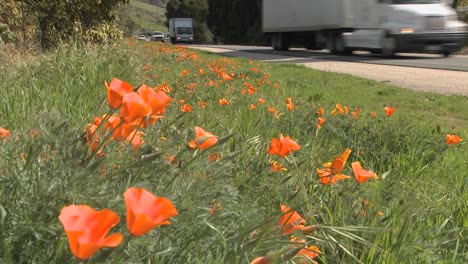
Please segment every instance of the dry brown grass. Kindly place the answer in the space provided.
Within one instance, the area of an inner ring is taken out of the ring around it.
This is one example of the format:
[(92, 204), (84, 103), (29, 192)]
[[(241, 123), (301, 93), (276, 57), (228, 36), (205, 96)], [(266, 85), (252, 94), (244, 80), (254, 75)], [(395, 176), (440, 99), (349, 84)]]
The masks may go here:
[(25, 48), (27, 47), (18, 47), (13, 44), (0, 44), (0, 69), (7, 66), (31, 60), (37, 57), (42, 52), (37, 48), (31, 47)]
[(458, 52), (457, 51), (457, 55), (468, 55), (468, 47), (466, 47), (464, 48)]

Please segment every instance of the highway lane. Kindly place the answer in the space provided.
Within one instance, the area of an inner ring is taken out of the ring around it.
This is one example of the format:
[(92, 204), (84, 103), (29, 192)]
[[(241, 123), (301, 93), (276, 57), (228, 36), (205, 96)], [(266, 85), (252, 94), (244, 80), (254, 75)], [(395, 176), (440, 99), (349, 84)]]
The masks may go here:
[(311, 68), (324, 71), (343, 73), (383, 82), (423, 92), (431, 92), (450, 95), (461, 95), (468, 96), (468, 56), (453, 56), (446, 58), (436, 54), (400, 54), (396, 57), (388, 59), (381, 56), (363, 52), (359, 52), (351, 56), (332, 55), (324, 51), (309, 51), (302, 49), (292, 49), (288, 51), (274, 51), (269, 47), (222, 45), (191, 45), (187, 47), (218, 53), (224, 56), (242, 57), (272, 63), (292, 63), (304, 65)]

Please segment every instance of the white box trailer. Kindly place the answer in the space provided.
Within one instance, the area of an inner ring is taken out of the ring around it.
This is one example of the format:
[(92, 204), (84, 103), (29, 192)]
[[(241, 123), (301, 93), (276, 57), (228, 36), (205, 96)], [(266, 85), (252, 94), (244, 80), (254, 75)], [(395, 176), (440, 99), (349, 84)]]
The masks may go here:
[(193, 34), (193, 19), (191, 18), (170, 18), (169, 21), (169, 32), (171, 43), (175, 44), (180, 43), (185, 43), (192, 44), (194, 39)]
[(262, 24), (264, 33), (271, 36), (273, 50), (287, 50), (291, 43), (300, 44), (309, 49), (327, 49), (334, 53), (348, 54), (355, 50), (365, 50), (392, 55), (397, 52), (440, 52), (446, 56), (462, 47), (468, 35), (467, 25), (457, 19), (456, 13), (450, 6), (449, 0), (306, 0), (263, 0), (262, 9)]
[(309, 31), (324, 29), (331, 29), (345, 27), (351, 27), (351, 23), (352, 15), (350, 9), (347, 5), (349, 1), (343, 0), (291, 0), (287, 1), (283, 0), (263, 0), (263, 28), (264, 32), (286, 32)]

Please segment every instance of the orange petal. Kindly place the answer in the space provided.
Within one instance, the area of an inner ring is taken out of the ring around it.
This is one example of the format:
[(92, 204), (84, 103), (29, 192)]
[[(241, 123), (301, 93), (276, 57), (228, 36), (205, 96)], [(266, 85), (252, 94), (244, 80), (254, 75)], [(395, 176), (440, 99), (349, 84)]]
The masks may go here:
[(151, 107), (146, 103), (140, 95), (134, 92), (124, 94), (122, 101), (122, 105), (120, 117), (126, 122), (130, 123), (134, 121), (139, 118), (149, 115), (152, 111)]
[(338, 174), (342, 171), (349, 156), (351, 152), (351, 149), (347, 148), (337, 157), (334, 160), (331, 165), (331, 173), (334, 174)]
[(374, 179), (379, 177), (372, 171), (367, 171), (363, 169), (359, 161), (356, 161), (351, 164), (354, 174), (356, 181), (360, 183), (361, 184), (371, 179)]
[(161, 197), (155, 197), (153, 194), (142, 188), (130, 188), (124, 193), (124, 197), (127, 213), (127, 226), (130, 233), (134, 236), (144, 235), (152, 229), (160, 225), (169, 224), (168, 218), (177, 215), (177, 211), (173, 204), (168, 199)]
[(107, 91), (107, 97), (109, 106), (114, 109), (118, 107), (122, 102), (123, 95), (127, 93), (132, 92), (133, 88), (130, 84), (121, 80), (114, 78), (109, 85), (105, 80), (105, 84)]

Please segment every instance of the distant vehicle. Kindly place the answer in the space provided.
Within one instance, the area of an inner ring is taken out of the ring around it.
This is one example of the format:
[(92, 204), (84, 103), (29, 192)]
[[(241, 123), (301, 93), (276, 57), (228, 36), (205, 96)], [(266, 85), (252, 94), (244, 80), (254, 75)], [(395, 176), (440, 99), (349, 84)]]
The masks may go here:
[(292, 2), (281, 0), (263, 0), (262, 21), (264, 33), (271, 36), (273, 50), (287, 50), (292, 43), (300, 44), (309, 49), (329, 49), (332, 53), (343, 54), (350, 54), (354, 50), (365, 50), (390, 56), (398, 52), (437, 52), (447, 56), (463, 47), (468, 35), (468, 28), (466, 24), (458, 20), (456, 13), (450, 6), (453, 0), (362, 0), (357, 1), (341, 0), (296, 0)]
[(192, 44), (194, 39), (193, 34), (193, 22), (192, 18), (170, 18), (169, 21), (169, 34), (171, 43), (175, 44), (182, 43)]
[(136, 39), (141, 40), (147, 40), (146, 35), (142, 34), (138, 35), (138, 38)]
[(154, 41), (158, 41), (165, 42), (165, 34), (159, 31), (155, 31), (152, 33), (151, 40)]

